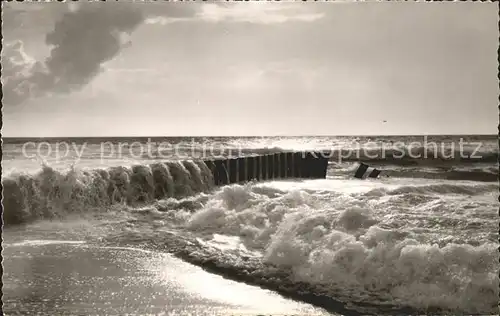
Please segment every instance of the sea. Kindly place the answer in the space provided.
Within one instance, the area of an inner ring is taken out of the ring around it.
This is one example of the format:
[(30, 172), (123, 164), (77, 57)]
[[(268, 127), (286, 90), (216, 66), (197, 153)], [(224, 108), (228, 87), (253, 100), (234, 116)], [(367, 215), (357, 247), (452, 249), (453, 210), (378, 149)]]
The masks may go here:
[[(7, 315), (361, 315), (438, 313), (451, 315), (498, 314), (499, 280), (498, 274), (499, 206), (498, 136), (494, 135), (422, 135), (416, 136), (262, 137), (176, 137), (40, 138), (4, 138), (2, 168), (3, 200), (3, 312)], [(204, 160), (290, 151), (322, 150), (331, 153), (326, 179), (280, 179), (216, 186)], [(361, 162), (382, 171), (378, 178), (357, 179), (352, 176)]]

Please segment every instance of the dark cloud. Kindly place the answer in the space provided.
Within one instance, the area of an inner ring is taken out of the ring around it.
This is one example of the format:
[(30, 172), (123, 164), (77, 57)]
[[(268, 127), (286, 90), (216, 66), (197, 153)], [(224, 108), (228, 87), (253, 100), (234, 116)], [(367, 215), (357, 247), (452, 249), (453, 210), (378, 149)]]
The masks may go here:
[(21, 103), (27, 98), (53, 92), (69, 92), (80, 88), (92, 80), (101, 70), (102, 64), (118, 55), (127, 42), (126, 37), (143, 22), (145, 15), (139, 8), (128, 3), (121, 4), (89, 3), (78, 7), (73, 11), (67, 11), (55, 24), (54, 28), (46, 36), (45, 41), (52, 48), (49, 56), (44, 62), (36, 62), (30, 59), (24, 52), (22, 42), (18, 41), (5, 47), (2, 58), (4, 93), (3, 103), (7, 105)]

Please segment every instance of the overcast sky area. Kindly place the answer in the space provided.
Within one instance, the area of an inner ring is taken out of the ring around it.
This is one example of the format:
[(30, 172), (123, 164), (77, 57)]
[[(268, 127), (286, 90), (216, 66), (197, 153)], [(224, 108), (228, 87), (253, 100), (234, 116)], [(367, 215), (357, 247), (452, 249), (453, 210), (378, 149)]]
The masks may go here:
[(2, 54), (4, 93), (2, 134), (7, 137), (76, 136), (154, 136), (339, 135), (458, 134), (496, 134), (498, 122), (497, 50), (498, 46), (498, 5), (494, 3), (462, 2), (426, 3), (422, 2), (332, 3), (247, 2), (241, 3), (78, 3), (2, 3), (4, 47)]

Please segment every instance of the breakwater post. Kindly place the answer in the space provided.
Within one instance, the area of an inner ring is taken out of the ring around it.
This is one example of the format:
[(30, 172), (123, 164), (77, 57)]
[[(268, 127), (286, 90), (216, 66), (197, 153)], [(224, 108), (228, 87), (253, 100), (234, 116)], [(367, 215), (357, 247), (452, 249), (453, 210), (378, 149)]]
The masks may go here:
[(269, 162), (268, 155), (263, 155), (262, 158), (262, 180), (268, 180), (269, 178)]
[(287, 152), (265, 155), (251, 156), (245, 157), (203, 160), (212, 173), (215, 185), (220, 186), (235, 183), (240, 183), (255, 180), (259, 181), (266, 180), (280, 179), (303, 178), (315, 179), (326, 178), (328, 163), (330, 156), (328, 152)]

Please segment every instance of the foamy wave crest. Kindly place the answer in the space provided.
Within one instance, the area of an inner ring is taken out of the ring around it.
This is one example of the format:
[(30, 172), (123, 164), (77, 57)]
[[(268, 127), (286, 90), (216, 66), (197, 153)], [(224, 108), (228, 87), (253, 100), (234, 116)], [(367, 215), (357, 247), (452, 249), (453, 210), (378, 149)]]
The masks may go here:
[(496, 163), (498, 160), (498, 152), (485, 151), (477, 152), (474, 150), (467, 150), (459, 151), (455, 150), (437, 151), (423, 147), (415, 148), (408, 147), (398, 149), (386, 148), (357, 148), (353, 149), (345, 148), (331, 150), (330, 159), (334, 161), (354, 162), (359, 161), (407, 166), (418, 165), (431, 165), (442, 164), (443, 162), (458, 163)]
[[(290, 266), (293, 276), (296, 280), (313, 284), (319, 289), (334, 294), (344, 291), (361, 300), (369, 298), (372, 303), (390, 302), (395, 305), (412, 307), (423, 311), (430, 308), (473, 313), (490, 312), (495, 305), (498, 295), (498, 279), (495, 269), (498, 258), (495, 245), (491, 243), (475, 247), (468, 245), (449, 244), (441, 248), (436, 245), (422, 244), (395, 231), (382, 229), (376, 226), (371, 227), (359, 237), (338, 229), (327, 229), (323, 223), (305, 230), (308, 221), (300, 220), (293, 223), (285, 235), (279, 230), (266, 251), (265, 261), (282, 266)], [(305, 239), (309, 234), (314, 237)]]
[(382, 196), (386, 195), (415, 194), (455, 194), (478, 195), (490, 192), (498, 191), (498, 184), (485, 184), (481, 183), (477, 184), (447, 184), (442, 183), (438, 184), (414, 185), (405, 185), (394, 189), (382, 188), (376, 188), (365, 193), (366, 196)]
[[(467, 244), (446, 243), (440, 246), (422, 241), (408, 230), (383, 228), (381, 218), (377, 218), (374, 210), (350, 196), (334, 193), (330, 197), (336, 209), (326, 208), (317, 197), (300, 190), (285, 192), (270, 188), (247, 185), (243, 186), (237, 185), (225, 187), (199, 211), (191, 216), (185, 225), (188, 230), (206, 237), (207, 233), (238, 237), (244, 248), (261, 253), (261, 261), (266, 267), (244, 267), (245, 273), (255, 278), (252, 282), (283, 290), (283, 279), (266, 272), (272, 270), (269, 265), (281, 268), (288, 281), (296, 284), (302, 292), (306, 288), (318, 295), (325, 295), (339, 301), (364, 305), (360, 302), (382, 306), (397, 306), (418, 311), (436, 311), (457, 313), (490, 314), (495, 310), (498, 299), (497, 247), (494, 243), (482, 241), (478, 247)], [(217, 257), (212, 254), (209, 258), (218, 258), (216, 266), (231, 269), (235, 259), (227, 250), (221, 251)], [(265, 269), (256, 272), (251, 269)], [(190, 258), (197, 263), (201, 260)]]
[(43, 166), (42, 170), (34, 175), (26, 174), (13, 174), (3, 179), (3, 200), (4, 212), (3, 216), (5, 224), (19, 224), (43, 218), (49, 219), (71, 213), (85, 212), (93, 208), (103, 208), (118, 203), (135, 205), (152, 202), (156, 199), (187, 196), (199, 192), (205, 192), (213, 186), (212, 174), (203, 161), (188, 161), (157, 163), (149, 165), (137, 165), (130, 167), (111, 167), (107, 169), (85, 170), (72, 169), (66, 172), (60, 172), (48, 166)]

